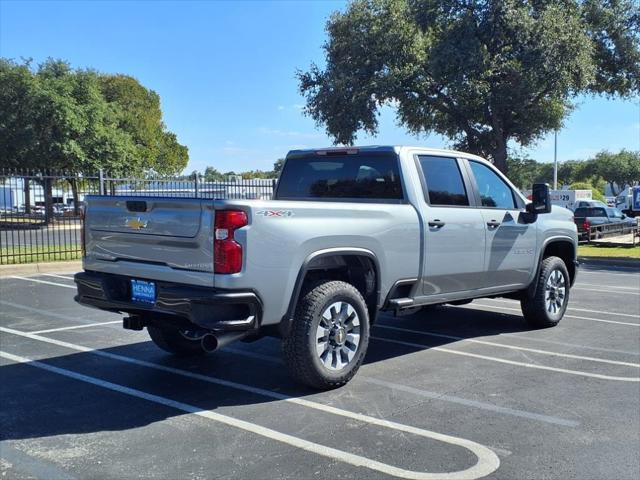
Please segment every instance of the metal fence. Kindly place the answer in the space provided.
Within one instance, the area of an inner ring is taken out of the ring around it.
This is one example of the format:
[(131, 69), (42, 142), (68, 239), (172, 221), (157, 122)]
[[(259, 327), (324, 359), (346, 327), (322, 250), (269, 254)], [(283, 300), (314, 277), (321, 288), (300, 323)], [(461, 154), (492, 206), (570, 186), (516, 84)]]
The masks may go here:
[(598, 225), (594, 225), (590, 226), (588, 231), (586, 231), (583, 240), (588, 243), (599, 244), (613, 244), (630, 246), (634, 246), (640, 243), (640, 217), (634, 225), (622, 223), (613, 223)]
[(201, 176), (171, 177), (150, 176), (146, 178), (128, 178), (113, 176), (100, 172), (90, 175), (59, 172), (42, 172), (11, 170), (0, 170), (0, 265), (48, 261), (78, 259), (81, 255), (81, 211), (86, 195), (142, 196), (220, 199), (268, 199), (272, 197), (275, 185), (275, 179), (243, 179), (239, 177), (231, 177), (226, 181), (205, 181)]

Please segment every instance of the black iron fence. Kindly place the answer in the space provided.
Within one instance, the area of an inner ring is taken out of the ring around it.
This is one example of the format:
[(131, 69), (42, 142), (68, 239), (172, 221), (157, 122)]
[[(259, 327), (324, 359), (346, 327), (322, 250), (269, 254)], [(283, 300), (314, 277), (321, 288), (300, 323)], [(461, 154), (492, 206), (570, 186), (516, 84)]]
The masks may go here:
[(42, 172), (11, 170), (0, 170), (0, 265), (48, 261), (78, 259), (81, 255), (81, 212), (86, 195), (106, 195), (227, 199), (271, 199), (275, 185), (275, 179), (243, 179), (239, 177), (230, 177), (225, 181), (207, 181), (200, 176), (172, 177), (151, 176), (144, 178), (128, 178), (113, 176), (100, 172), (92, 175), (57, 172)]

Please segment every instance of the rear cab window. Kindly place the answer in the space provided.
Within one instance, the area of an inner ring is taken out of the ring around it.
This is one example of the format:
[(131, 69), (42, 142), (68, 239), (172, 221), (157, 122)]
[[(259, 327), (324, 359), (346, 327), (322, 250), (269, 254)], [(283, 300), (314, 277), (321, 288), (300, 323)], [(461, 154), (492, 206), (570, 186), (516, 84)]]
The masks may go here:
[(322, 154), (311, 152), (307, 155), (287, 159), (279, 179), (275, 199), (284, 200), (316, 200), (397, 203), (403, 202), (404, 197), (397, 153), (389, 152), (360, 152), (355, 154), (341, 153)]

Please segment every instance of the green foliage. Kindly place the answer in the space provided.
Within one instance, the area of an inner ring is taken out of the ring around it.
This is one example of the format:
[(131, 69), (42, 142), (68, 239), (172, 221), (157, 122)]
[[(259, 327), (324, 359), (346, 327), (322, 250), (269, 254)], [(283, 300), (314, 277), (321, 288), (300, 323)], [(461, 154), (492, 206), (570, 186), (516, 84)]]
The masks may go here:
[(103, 75), (91, 70), (74, 70), (64, 61), (48, 60), (34, 69), (29, 61), (20, 63), (0, 58), (0, 156), (3, 167), (14, 167), (93, 172), (101, 168), (111, 173), (132, 175), (152, 171), (163, 173), (176, 173), (184, 168), (188, 160), (187, 150), (177, 142), (175, 135), (167, 131), (162, 123), (158, 96), (130, 77)]
[(280, 158), (274, 162), (273, 169), (273, 177), (270, 178), (277, 178), (279, 175), (284, 165), (284, 158)]
[(570, 185), (568, 189), (575, 190), (592, 190), (592, 197), (594, 200), (598, 200), (606, 204), (606, 198), (605, 200), (604, 192), (600, 190), (590, 183), (586, 182), (577, 182)]
[(599, 152), (592, 161), (590, 171), (594, 174), (602, 178), (609, 184), (614, 195), (617, 195), (627, 185), (632, 185), (640, 180), (640, 152), (635, 152), (623, 150), (615, 154), (607, 151)]
[(574, 107), (571, 100), (574, 94), (585, 92), (631, 95), (640, 91), (640, 38), (638, 34), (638, 6), (633, 0), (586, 1), (574, 0), (491, 0), (481, 2), (453, 0), (355, 0), (343, 12), (335, 13), (327, 23), (328, 40), (325, 45), (326, 67), (311, 66), (308, 72), (299, 72), (300, 91), (306, 98), (306, 111), (337, 143), (352, 144), (360, 130), (375, 134), (378, 127), (378, 112), (383, 105), (397, 105), (398, 122), (414, 134), (436, 132), (452, 139), (456, 147), (491, 158), (502, 171), (507, 170), (507, 143), (512, 140), (523, 146), (530, 145), (548, 132), (558, 128)]

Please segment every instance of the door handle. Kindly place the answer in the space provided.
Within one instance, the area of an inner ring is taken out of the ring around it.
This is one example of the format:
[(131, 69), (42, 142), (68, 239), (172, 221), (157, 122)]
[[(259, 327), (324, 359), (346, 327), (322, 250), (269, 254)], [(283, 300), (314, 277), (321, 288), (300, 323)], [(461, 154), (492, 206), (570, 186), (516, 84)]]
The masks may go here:
[(501, 224), (502, 223), (495, 220), (490, 220), (492, 221), (487, 222), (487, 226), (492, 229), (494, 229), (500, 226)]
[(445, 222), (438, 220), (440, 219), (436, 219), (432, 221), (429, 221), (428, 223), (429, 227), (442, 228), (445, 224)]

